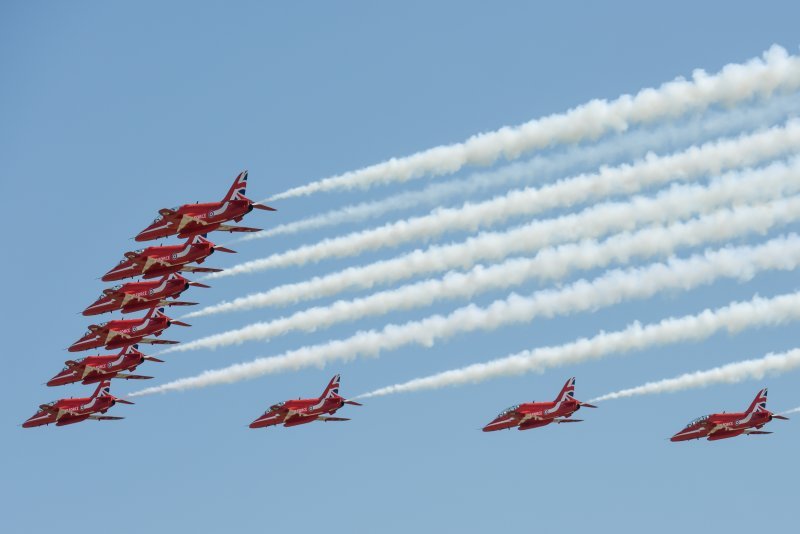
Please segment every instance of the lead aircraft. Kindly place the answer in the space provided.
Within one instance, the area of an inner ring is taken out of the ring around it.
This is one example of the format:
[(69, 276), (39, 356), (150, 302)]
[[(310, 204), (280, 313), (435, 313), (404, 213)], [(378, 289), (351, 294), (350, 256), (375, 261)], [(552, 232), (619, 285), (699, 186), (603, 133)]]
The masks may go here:
[(674, 442), (705, 438), (710, 441), (725, 439), (744, 434), (771, 434), (772, 432), (760, 430), (766, 424), (774, 419), (789, 420), (785, 416), (773, 414), (766, 407), (768, 389), (764, 388), (758, 393), (745, 412), (716, 413), (699, 417), (689, 423), (669, 440)]
[(582, 407), (596, 408), (596, 406), (574, 399), (575, 380), (574, 376), (567, 381), (554, 401), (550, 402), (533, 402), (515, 405), (503, 411), (493, 420), (483, 428), (484, 432), (508, 429), (516, 427), (520, 430), (524, 430), (541, 427), (553, 423), (566, 423), (579, 422), (583, 420), (569, 418)]
[(240, 222), (244, 216), (255, 208), (260, 210), (275, 211), (275, 209), (259, 203), (255, 203), (245, 196), (248, 172), (243, 170), (237, 177), (223, 200), (219, 202), (187, 204), (170, 209), (159, 209), (159, 215), (152, 224), (142, 231), (135, 237), (136, 241), (148, 241), (177, 234), (181, 238), (186, 238), (216, 230), (231, 232), (256, 232), (262, 230), (257, 228), (231, 226), (223, 223), (231, 221)]
[(100, 420), (119, 420), (123, 417), (101, 415), (117, 403), (134, 404), (129, 401), (117, 398), (110, 394), (110, 381), (106, 380), (99, 384), (92, 396), (87, 398), (73, 398), (61, 399), (48, 404), (42, 404), (37, 412), (21, 425), (26, 428), (46, 425), (54, 423), (58, 426), (68, 425), (89, 419)]
[(249, 425), (250, 428), (262, 428), (281, 424), (285, 427), (290, 427), (317, 421), (348, 421), (348, 418), (330, 417), (345, 404), (361, 406), (358, 402), (345, 399), (338, 394), (340, 379), (340, 375), (336, 374), (331, 380), (321, 396), (316, 398), (290, 400), (276, 404)]

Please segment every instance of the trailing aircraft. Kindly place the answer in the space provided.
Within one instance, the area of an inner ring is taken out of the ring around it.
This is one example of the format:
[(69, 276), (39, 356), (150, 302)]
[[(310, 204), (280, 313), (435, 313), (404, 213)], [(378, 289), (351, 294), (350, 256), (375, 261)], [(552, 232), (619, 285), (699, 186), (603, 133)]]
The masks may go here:
[(568, 423), (579, 422), (583, 420), (570, 418), (574, 413), (582, 407), (591, 408), (596, 408), (596, 406), (574, 399), (575, 380), (574, 376), (567, 381), (554, 401), (550, 402), (533, 402), (514, 405), (501, 412), (498, 416), (483, 428), (484, 432), (508, 429), (516, 427), (520, 430), (526, 430), (540, 427), (555, 423)]
[(331, 416), (345, 404), (361, 406), (358, 402), (345, 399), (338, 394), (340, 381), (340, 375), (336, 374), (331, 380), (320, 397), (314, 398), (290, 400), (273, 405), (261, 416), (252, 422), (248, 427), (253, 428), (262, 428), (281, 424), (285, 427), (290, 427), (317, 421), (346, 421), (350, 419)]
[(89, 306), (81, 313), (85, 316), (91, 316), (120, 310), (123, 314), (161, 306), (186, 306), (193, 305), (197, 303), (166, 299), (176, 299), (191, 286), (208, 288), (207, 285), (197, 282), (192, 282), (177, 273), (167, 275), (158, 280), (130, 282), (105, 289), (95, 302)]
[(766, 408), (768, 389), (764, 388), (758, 393), (745, 412), (716, 413), (699, 417), (690, 422), (680, 431), (669, 439), (674, 442), (705, 438), (710, 441), (725, 439), (744, 434), (771, 434), (772, 432), (761, 430), (765, 424), (775, 419), (788, 420), (785, 416), (774, 414)]
[(54, 423), (58, 426), (68, 425), (89, 419), (100, 420), (116, 420), (123, 419), (123, 417), (109, 416), (104, 415), (108, 409), (117, 403), (134, 404), (129, 401), (115, 397), (110, 394), (110, 381), (106, 380), (99, 384), (90, 398), (72, 398), (62, 399), (46, 404), (42, 404), (37, 412), (21, 425), (26, 428), (46, 425)]
[(67, 360), (62, 371), (47, 382), (47, 386), (57, 386), (80, 382), (85, 385), (115, 378), (124, 379), (149, 379), (153, 377), (126, 373), (135, 371), (137, 367), (145, 361), (164, 362), (160, 359), (145, 355), (138, 350), (138, 344), (123, 348), (118, 354), (88, 356), (77, 360)]
[(191, 238), (181, 245), (153, 246), (124, 253), (126, 257), (100, 279), (104, 281), (114, 281), (139, 276), (149, 279), (177, 272), (218, 272), (222, 269), (200, 267), (187, 265), (194, 262), (203, 263), (205, 259), (216, 251), (231, 253), (236, 253), (232, 250), (218, 245), (198, 235)]
[(96, 325), (90, 325), (85, 335), (74, 343), (68, 348), (68, 352), (78, 352), (99, 347), (107, 349), (119, 348), (138, 343), (157, 344), (176, 344), (178, 341), (160, 340), (146, 337), (150, 335), (160, 336), (163, 331), (171, 325), (186, 326), (191, 326), (184, 322), (171, 319), (163, 313), (163, 308), (151, 308), (144, 317), (136, 319), (127, 319), (113, 320)]

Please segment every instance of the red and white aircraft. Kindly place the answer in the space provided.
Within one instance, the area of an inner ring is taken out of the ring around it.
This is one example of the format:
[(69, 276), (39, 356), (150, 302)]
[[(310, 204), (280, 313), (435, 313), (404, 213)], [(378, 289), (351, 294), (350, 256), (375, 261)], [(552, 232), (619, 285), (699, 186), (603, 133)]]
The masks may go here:
[(133, 345), (125, 348), (117, 354), (89, 356), (75, 361), (71, 360), (66, 361), (64, 369), (47, 383), (48, 386), (57, 386), (80, 382), (85, 385), (115, 378), (124, 379), (151, 379), (152, 377), (125, 373), (128, 371), (135, 371), (137, 367), (145, 361), (163, 362), (163, 360), (145, 355), (138, 350), (138, 345)]
[(139, 276), (149, 279), (181, 271), (186, 272), (218, 272), (222, 269), (208, 268), (187, 265), (192, 262), (203, 263), (205, 259), (216, 251), (231, 253), (236, 251), (215, 244), (201, 236), (194, 236), (181, 245), (155, 246), (124, 253), (126, 259), (121, 260), (118, 265), (107, 272), (101, 279), (105, 281), (112, 281)]
[(567, 423), (583, 421), (578, 419), (571, 419), (572, 414), (582, 407), (596, 408), (596, 406), (574, 399), (575, 377), (568, 380), (555, 400), (551, 402), (533, 402), (515, 405), (503, 411), (493, 420), (483, 428), (484, 432), (494, 431), (516, 427), (520, 430), (526, 430), (541, 427), (553, 423)]
[(149, 335), (160, 336), (163, 331), (171, 325), (186, 326), (191, 326), (184, 322), (171, 319), (163, 313), (163, 308), (151, 308), (144, 317), (136, 319), (128, 319), (114, 320), (96, 325), (90, 325), (85, 335), (68, 348), (68, 352), (78, 352), (99, 347), (107, 349), (119, 348), (137, 343), (160, 344), (176, 344), (178, 341), (162, 340), (145, 337)]
[(119, 310), (123, 313), (128, 313), (163, 306), (182, 306), (195, 305), (195, 302), (184, 302), (176, 300), (166, 300), (170, 298), (176, 299), (187, 289), (191, 286), (208, 288), (210, 286), (196, 282), (192, 282), (175, 272), (158, 280), (131, 282), (114, 286), (104, 290), (97, 300), (81, 313), (85, 316), (91, 316)]
[(670, 438), (674, 442), (705, 438), (710, 441), (725, 439), (744, 434), (771, 434), (772, 432), (759, 430), (766, 424), (774, 419), (789, 420), (785, 416), (773, 414), (766, 407), (768, 391), (766, 387), (758, 393), (745, 412), (716, 413), (700, 417), (692, 421), (683, 429)]
[(56, 427), (76, 423), (87, 419), (102, 420), (118, 420), (124, 418), (115, 416), (95, 415), (96, 414), (105, 414), (107, 410), (117, 403), (134, 404), (129, 401), (117, 398), (110, 394), (110, 382), (106, 380), (100, 383), (91, 397), (85, 398), (73, 398), (63, 399), (47, 404), (40, 405), (39, 410), (33, 416), (23, 423), (23, 427), (27, 428), (55, 423)]
[(276, 404), (249, 425), (250, 428), (262, 428), (282, 424), (286, 427), (295, 426), (312, 422), (317, 420), (322, 421), (347, 421), (347, 418), (329, 417), (345, 404), (361, 406), (358, 402), (345, 399), (338, 394), (340, 379), (340, 375), (336, 374), (332, 379), (320, 397), (316, 398), (290, 400)]
[(275, 209), (252, 201), (245, 196), (248, 173), (244, 171), (238, 175), (222, 202), (187, 204), (175, 208), (159, 210), (159, 216), (150, 225), (136, 236), (136, 241), (147, 241), (177, 234), (181, 238), (186, 238), (216, 230), (231, 232), (255, 232), (261, 230), (257, 228), (240, 227), (223, 224), (230, 221), (240, 222), (244, 216), (255, 208), (270, 211), (275, 211)]

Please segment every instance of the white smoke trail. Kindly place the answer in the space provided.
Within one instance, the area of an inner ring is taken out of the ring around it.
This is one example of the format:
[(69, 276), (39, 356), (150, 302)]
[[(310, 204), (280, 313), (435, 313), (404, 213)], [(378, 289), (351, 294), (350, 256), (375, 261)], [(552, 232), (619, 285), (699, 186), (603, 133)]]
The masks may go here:
[(217, 348), (249, 341), (270, 339), (296, 330), (313, 331), (339, 323), (369, 317), (376, 317), (393, 311), (428, 306), (439, 300), (470, 297), (487, 291), (505, 289), (521, 284), (531, 279), (559, 279), (576, 269), (602, 268), (613, 262), (627, 263), (635, 259), (671, 255), (679, 246), (696, 246), (704, 243), (725, 241), (752, 232), (763, 234), (776, 226), (800, 220), (800, 195), (762, 205), (720, 210), (701, 218), (664, 227), (651, 227), (632, 233), (618, 234), (602, 242), (591, 240), (541, 250), (534, 258), (514, 258), (502, 263), (486, 267), (479, 265), (467, 272), (451, 272), (441, 279), (431, 279), (351, 300), (340, 300), (330, 305), (311, 308), (297, 312), (290, 316), (252, 324), (168, 348), (165, 352), (187, 351), (202, 348)]
[(796, 408), (791, 409), (780, 413), (780, 415), (786, 415), (800, 412), (800, 407), (796, 407)]
[(675, 186), (652, 197), (636, 197), (626, 202), (612, 202), (588, 208), (581, 212), (552, 219), (540, 220), (503, 232), (484, 232), (461, 243), (430, 247), (426, 250), (418, 250), (398, 257), (344, 270), (298, 283), (290, 284), (203, 308), (186, 316), (191, 317), (284, 304), (328, 296), (353, 288), (368, 288), (422, 274), (469, 267), (481, 260), (498, 260), (516, 253), (529, 253), (555, 243), (602, 236), (609, 232), (630, 230), (647, 223), (666, 223), (688, 217), (696, 213), (707, 213), (724, 205), (756, 202), (800, 192), (800, 182), (796, 177), (800, 171), (800, 156), (787, 163), (775, 163), (764, 169), (728, 174), (714, 180), (706, 187), (698, 185)]
[(537, 317), (549, 317), (610, 306), (627, 300), (648, 298), (663, 290), (688, 290), (724, 277), (740, 280), (750, 279), (760, 271), (772, 269), (793, 270), (800, 264), (800, 237), (793, 235), (777, 238), (756, 246), (730, 247), (694, 255), (686, 259), (671, 259), (667, 262), (651, 264), (645, 267), (610, 271), (591, 281), (581, 280), (560, 289), (539, 291), (528, 297), (512, 294), (483, 308), (472, 304), (458, 309), (445, 316), (435, 315), (400, 325), (388, 324), (382, 330), (361, 331), (349, 338), (293, 350), (279, 356), (262, 358), (216, 370), (206, 371), (197, 376), (185, 378), (136, 392), (132, 395), (139, 395), (201, 387), (253, 378), (266, 374), (294, 370), (313, 365), (324, 366), (327, 362), (352, 360), (359, 356), (377, 357), (381, 352), (412, 344), (430, 347), (437, 341), (462, 333), (474, 331), (492, 331), (504, 325), (527, 322)]
[(677, 377), (647, 383), (637, 387), (626, 389), (596, 397), (588, 402), (595, 402), (635, 396), (676, 392), (688, 389), (700, 388), (720, 383), (736, 383), (749, 379), (761, 379), (768, 374), (777, 375), (793, 370), (800, 366), (800, 349), (795, 349), (782, 353), (771, 353), (761, 358), (732, 363), (707, 370), (684, 374)]
[(562, 345), (536, 348), (487, 362), (474, 364), (374, 390), (353, 398), (363, 398), (468, 384), (474, 384), (496, 378), (532, 372), (540, 372), (553, 367), (571, 365), (637, 350), (689, 341), (696, 342), (710, 337), (722, 331), (734, 334), (749, 328), (780, 325), (800, 319), (800, 291), (767, 299), (758, 296), (747, 302), (735, 302), (723, 307), (677, 318), (667, 318), (657, 323), (645, 325), (635, 322), (623, 330), (612, 332), (602, 332), (591, 338), (583, 338)]
[(483, 202), (465, 204), (461, 207), (437, 209), (427, 215), (398, 221), (378, 227), (324, 240), (319, 242), (237, 265), (218, 273), (213, 273), (206, 278), (216, 278), (319, 261), (327, 258), (352, 256), (368, 250), (397, 246), (408, 241), (433, 238), (446, 232), (459, 230), (474, 231), (482, 227), (498, 224), (516, 216), (528, 216), (557, 207), (565, 207), (615, 194), (632, 194), (650, 186), (654, 186), (675, 180), (687, 181), (728, 169), (749, 165), (786, 154), (800, 147), (800, 120), (791, 120), (783, 127), (777, 127), (755, 134), (717, 141), (667, 156), (650, 155), (636, 163), (601, 169), (597, 172), (566, 179), (544, 187), (516, 190)]
[(617, 160), (641, 158), (649, 150), (668, 148), (672, 150), (707, 141), (722, 135), (765, 127), (800, 113), (800, 94), (793, 94), (774, 97), (762, 105), (710, 113), (679, 123), (664, 124), (652, 130), (637, 130), (593, 144), (571, 147), (561, 153), (535, 157), (528, 161), (512, 164), (497, 170), (475, 173), (466, 178), (433, 183), (422, 189), (403, 192), (383, 199), (345, 206), (314, 216), (277, 226), (268, 230), (242, 237), (238, 241), (289, 234), (375, 218), (394, 211), (430, 206), (439, 206), (448, 199), (457, 196), (463, 198), (473, 194), (499, 188), (509, 184), (545, 182), (578, 168), (588, 169)]
[(784, 48), (774, 45), (760, 57), (741, 64), (728, 64), (718, 74), (710, 75), (701, 70), (694, 70), (691, 80), (680, 78), (664, 84), (657, 89), (650, 88), (639, 91), (635, 96), (623, 95), (612, 101), (594, 100), (563, 113), (551, 115), (514, 127), (505, 127), (495, 131), (473, 136), (465, 142), (432, 148), (403, 158), (394, 158), (382, 163), (294, 188), (273, 196), (271, 200), (307, 195), (317, 192), (338, 189), (367, 188), (376, 184), (404, 181), (427, 175), (434, 176), (452, 173), (467, 165), (489, 165), (501, 157), (512, 160), (527, 152), (560, 143), (572, 143), (596, 139), (607, 133), (624, 131), (631, 126), (700, 111), (716, 103), (728, 106), (757, 97), (767, 97), (777, 90), (792, 91), (800, 87), (800, 58), (788, 55)]

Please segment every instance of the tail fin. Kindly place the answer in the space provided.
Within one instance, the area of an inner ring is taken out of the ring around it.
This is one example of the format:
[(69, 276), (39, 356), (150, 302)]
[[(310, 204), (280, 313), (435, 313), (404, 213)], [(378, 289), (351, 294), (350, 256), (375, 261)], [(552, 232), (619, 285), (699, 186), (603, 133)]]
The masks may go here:
[(210, 243), (212, 242), (207, 239), (207, 234), (197, 234), (189, 239), (186, 244), (190, 245), (194, 245), (206, 243)]
[(328, 398), (339, 395), (340, 375), (336, 374), (331, 380), (325, 389), (321, 397), (322, 399)]
[(244, 196), (246, 192), (247, 180), (248, 175), (248, 171), (245, 170), (238, 175), (234, 181), (231, 187), (223, 200), (223, 201), (227, 201), (232, 199), (236, 199), (239, 195)]
[(144, 319), (148, 319), (154, 316), (163, 315), (164, 309), (164, 307), (161, 307), (157, 308), (154, 306), (150, 308), (149, 308), (144, 317)]
[(92, 396), (93, 398), (98, 397), (106, 397), (111, 396), (110, 391), (110, 380), (104, 380), (99, 383), (95, 391)]
[(562, 388), (555, 401), (558, 405), (568, 399), (574, 398), (575, 382), (575, 377), (568, 379)]
[(751, 403), (746, 412), (747, 413), (763, 411), (766, 411), (767, 396), (768, 390), (766, 387), (759, 392)]

